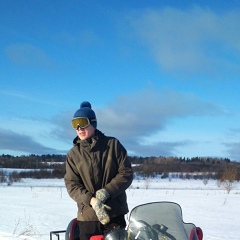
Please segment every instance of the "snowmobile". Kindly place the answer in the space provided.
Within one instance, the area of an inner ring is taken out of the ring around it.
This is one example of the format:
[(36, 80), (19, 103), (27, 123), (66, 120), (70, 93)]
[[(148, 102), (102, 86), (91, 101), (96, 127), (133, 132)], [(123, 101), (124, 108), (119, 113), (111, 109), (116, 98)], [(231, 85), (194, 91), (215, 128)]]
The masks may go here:
[[(128, 222), (126, 229), (115, 229), (110, 232), (104, 236), (102, 235), (92, 236), (89, 240), (136, 240), (134, 239), (143, 240), (203, 240), (203, 232), (201, 228), (196, 226), (192, 223), (185, 223), (182, 218), (182, 210), (180, 205), (174, 202), (168, 202), (162, 201), (160, 202), (152, 202), (144, 204), (137, 206), (131, 210), (129, 217)], [(50, 240), (54, 240), (53, 236), (59, 240), (61, 234), (65, 234), (65, 240), (79, 240), (79, 230), (76, 217), (75, 219), (71, 220), (66, 230), (56, 231), (50, 232)]]

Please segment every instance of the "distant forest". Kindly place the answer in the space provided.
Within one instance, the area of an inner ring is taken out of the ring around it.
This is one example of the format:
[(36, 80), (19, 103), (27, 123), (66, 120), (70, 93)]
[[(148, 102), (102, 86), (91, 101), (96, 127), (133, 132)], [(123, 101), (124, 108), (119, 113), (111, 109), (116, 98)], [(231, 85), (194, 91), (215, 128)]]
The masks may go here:
[[(240, 180), (240, 162), (232, 161), (226, 158), (196, 157), (191, 158), (173, 157), (143, 157), (129, 156), (130, 160), (131, 160), (135, 176), (154, 177), (157, 175), (162, 175), (162, 177), (174, 177), (195, 178), (220, 179), (227, 170), (234, 170), (235, 174), (235, 180)], [(6, 175), (3, 170), (3, 168), (11, 168), (18, 169), (17, 171), (13, 171), (9, 177), (14, 181), (23, 178), (63, 178), (65, 171), (65, 165), (66, 155), (40, 155), (18, 156), (4, 155), (4, 154), (0, 156), (0, 180), (3, 181), (6, 179)], [(19, 170), (19, 169), (23, 169), (23, 171)]]

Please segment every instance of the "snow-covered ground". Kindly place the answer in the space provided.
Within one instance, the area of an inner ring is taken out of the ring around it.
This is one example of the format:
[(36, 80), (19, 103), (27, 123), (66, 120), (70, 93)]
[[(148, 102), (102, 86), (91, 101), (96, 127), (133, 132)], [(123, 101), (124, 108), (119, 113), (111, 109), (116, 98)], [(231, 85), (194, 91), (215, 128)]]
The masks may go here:
[[(149, 179), (147, 180), (134, 180), (131, 187), (127, 190), (128, 200), (130, 210), (136, 206), (143, 203), (161, 201), (171, 201), (180, 204), (182, 208), (184, 222), (192, 222), (203, 229), (204, 236), (204, 240), (240, 239), (240, 223), (239, 219), (240, 213), (240, 183), (235, 183), (234, 188), (228, 195), (223, 188), (219, 187), (216, 181), (210, 179), (206, 185), (200, 180), (191, 180), (173, 179), (170, 181), (167, 179)], [(75, 203), (68, 195), (64, 186), (63, 179), (57, 179), (51, 180), (47, 179), (43, 180), (24, 179), (19, 183), (14, 183), (11, 187), (4, 184), (0, 184), (0, 240), (46, 240), (50, 239), (50, 231), (59, 230), (65, 230), (70, 220), (76, 217), (77, 208)], [(63, 240), (65, 235), (60, 235)]]

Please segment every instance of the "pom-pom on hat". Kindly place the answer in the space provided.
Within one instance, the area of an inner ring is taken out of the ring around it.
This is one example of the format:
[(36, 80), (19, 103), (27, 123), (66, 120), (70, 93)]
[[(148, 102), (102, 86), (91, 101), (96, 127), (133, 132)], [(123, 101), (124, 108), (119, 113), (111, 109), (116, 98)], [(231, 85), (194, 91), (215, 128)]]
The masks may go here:
[[(77, 110), (74, 115), (73, 118), (84, 117), (88, 118), (89, 119), (91, 124), (95, 129), (97, 128), (97, 124), (95, 112), (91, 109), (91, 104), (87, 101), (85, 101), (80, 104), (80, 109)], [(94, 119), (96, 121), (90, 121)]]

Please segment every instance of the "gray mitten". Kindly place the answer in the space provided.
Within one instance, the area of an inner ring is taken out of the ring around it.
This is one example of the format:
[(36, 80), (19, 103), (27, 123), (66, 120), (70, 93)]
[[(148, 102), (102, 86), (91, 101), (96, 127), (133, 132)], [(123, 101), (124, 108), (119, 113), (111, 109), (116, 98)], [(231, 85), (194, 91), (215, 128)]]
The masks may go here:
[(109, 206), (102, 203), (102, 202), (97, 199), (95, 204), (96, 205), (92, 206), (99, 220), (103, 225), (107, 224), (110, 220), (110, 218), (108, 214), (107, 215), (107, 211), (111, 210), (111, 206), (110, 208)]
[(108, 192), (103, 188), (101, 189), (96, 192), (96, 198), (102, 202), (105, 203), (105, 202), (110, 196)]

